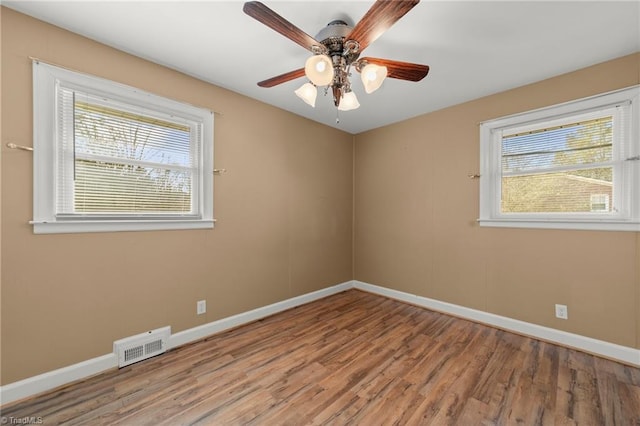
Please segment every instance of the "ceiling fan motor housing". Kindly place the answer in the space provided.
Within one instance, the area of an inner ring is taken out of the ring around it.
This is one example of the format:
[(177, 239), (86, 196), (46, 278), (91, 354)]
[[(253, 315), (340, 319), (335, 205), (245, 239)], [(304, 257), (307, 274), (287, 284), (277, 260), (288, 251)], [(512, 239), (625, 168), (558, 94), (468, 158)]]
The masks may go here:
[(343, 93), (343, 87), (349, 90), (348, 86), (349, 84), (348, 75), (344, 72), (360, 55), (357, 42), (344, 42), (353, 29), (353, 27), (348, 25), (344, 20), (333, 20), (317, 34), (315, 38), (318, 41), (327, 49), (327, 54), (331, 57), (334, 69), (334, 81), (331, 86), (335, 105), (338, 106)]
[(352, 49), (345, 53), (345, 43), (346, 37), (350, 34), (354, 27), (348, 25), (344, 20), (333, 20), (317, 34), (315, 38), (323, 45), (327, 48), (329, 56), (333, 58), (335, 66), (336, 59), (334, 57), (338, 55), (344, 58), (348, 66), (359, 57), (359, 49)]
[(345, 21), (341, 20), (335, 20), (328, 23), (315, 37), (317, 41), (323, 42), (327, 39), (334, 37), (340, 38), (344, 38), (348, 36), (351, 31), (352, 31), (353, 27), (349, 26)]

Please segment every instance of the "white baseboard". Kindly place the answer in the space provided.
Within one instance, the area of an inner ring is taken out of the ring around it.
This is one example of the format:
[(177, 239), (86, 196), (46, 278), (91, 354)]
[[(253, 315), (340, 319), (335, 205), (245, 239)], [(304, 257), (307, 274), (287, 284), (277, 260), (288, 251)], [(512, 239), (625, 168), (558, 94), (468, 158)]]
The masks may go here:
[[(203, 339), (209, 336), (328, 296), (354, 288), (409, 303), (436, 311), (548, 341), (640, 367), (640, 350), (513, 319), (465, 307), (354, 280), (262, 307), (246, 312), (172, 334), (169, 339), (169, 349)], [(117, 355), (111, 353), (0, 387), (0, 405), (26, 398), (103, 372), (118, 366)]]
[(5, 404), (44, 392), (75, 381), (81, 380), (108, 370), (118, 366), (118, 357), (112, 353), (48, 372), (0, 387), (0, 404)]
[(169, 348), (173, 348), (196, 341), (220, 332), (284, 311), (353, 288), (353, 281), (347, 282), (279, 302), (215, 321), (209, 323), (176, 333), (171, 335), (169, 341)]
[(353, 281), (354, 288), (402, 301), (432, 310), (492, 326), (575, 349), (640, 367), (640, 350), (611, 343), (575, 334), (481, 311), (453, 304), (382, 287), (358, 281)]
[[(116, 354), (112, 353), (85, 361), (12, 383), (0, 387), (0, 405), (6, 404), (38, 394), (103, 372), (118, 366), (118, 359)], [(262, 307), (173, 334), (169, 337), (169, 349), (199, 340), (209, 336), (274, 314), (307, 303), (353, 288), (353, 282), (349, 281), (344, 283)]]

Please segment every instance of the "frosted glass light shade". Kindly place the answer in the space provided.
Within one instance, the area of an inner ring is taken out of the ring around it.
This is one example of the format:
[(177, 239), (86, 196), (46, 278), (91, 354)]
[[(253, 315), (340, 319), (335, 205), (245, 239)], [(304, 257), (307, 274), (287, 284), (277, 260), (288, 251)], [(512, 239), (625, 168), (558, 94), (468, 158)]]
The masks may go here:
[(334, 72), (331, 59), (328, 55), (315, 55), (306, 60), (305, 66), (305, 73), (308, 79), (317, 86), (322, 86), (329, 85), (332, 81), (334, 76)]
[(306, 103), (314, 108), (317, 95), (317, 90), (315, 86), (311, 83), (307, 82), (297, 89), (294, 93)]
[(352, 109), (357, 109), (360, 105), (354, 92), (351, 91), (344, 93), (338, 107), (338, 110), (345, 111), (354, 110)]
[(384, 80), (387, 76), (387, 67), (383, 66), (379, 66), (375, 64), (370, 63), (363, 67), (361, 71), (361, 77), (366, 93), (369, 94), (373, 92), (379, 88), (382, 84)]

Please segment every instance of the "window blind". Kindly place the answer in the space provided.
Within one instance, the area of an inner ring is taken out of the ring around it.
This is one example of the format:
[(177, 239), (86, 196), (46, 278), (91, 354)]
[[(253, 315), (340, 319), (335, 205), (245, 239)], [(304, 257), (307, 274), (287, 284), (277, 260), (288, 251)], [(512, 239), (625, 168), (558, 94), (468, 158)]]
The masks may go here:
[(612, 157), (612, 132), (613, 116), (608, 116), (583, 122), (576, 122), (552, 128), (545, 128), (527, 132), (507, 135), (503, 135), (502, 142), (502, 169), (503, 175), (513, 173), (582, 164), (599, 163), (611, 161)]
[(520, 132), (502, 134), (502, 151), (501, 212), (506, 213), (609, 213), (613, 207), (611, 203), (592, 203), (594, 199), (613, 199), (613, 177), (614, 173), (613, 154), (613, 128), (614, 116), (609, 113), (594, 118), (570, 122), (551, 127), (546, 127)]
[(63, 87), (58, 90), (58, 129), (59, 133), (58, 154), (57, 215), (62, 218), (66, 215), (118, 215), (193, 215), (199, 210), (193, 193), (197, 188), (197, 177), (199, 173), (198, 146), (200, 127), (170, 116), (162, 117), (156, 113), (131, 105), (127, 105), (89, 93)]

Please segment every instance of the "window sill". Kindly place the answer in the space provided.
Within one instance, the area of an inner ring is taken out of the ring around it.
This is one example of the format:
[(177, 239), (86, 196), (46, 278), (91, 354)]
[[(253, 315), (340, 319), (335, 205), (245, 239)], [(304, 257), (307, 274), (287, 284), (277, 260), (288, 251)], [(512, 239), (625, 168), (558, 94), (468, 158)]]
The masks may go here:
[(554, 219), (528, 219), (478, 219), (478, 223), (483, 227), (498, 227), (521, 228), (546, 229), (586, 230), (603, 231), (640, 231), (640, 222), (636, 221), (620, 221), (602, 220), (592, 221), (586, 220), (580, 221), (578, 220), (566, 221)]
[(33, 225), (35, 234), (77, 233), (102, 232), (120, 232), (137, 231), (170, 230), (207, 229), (213, 229), (214, 225), (215, 219), (210, 219), (206, 220), (121, 220), (99, 221), (73, 221), (41, 222), (35, 221), (29, 222)]

